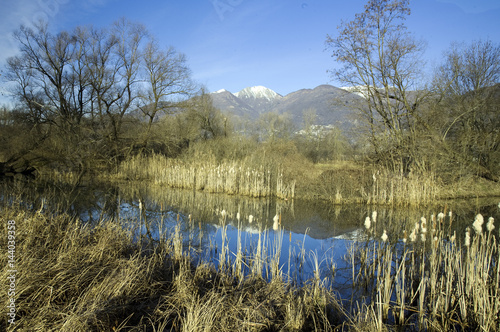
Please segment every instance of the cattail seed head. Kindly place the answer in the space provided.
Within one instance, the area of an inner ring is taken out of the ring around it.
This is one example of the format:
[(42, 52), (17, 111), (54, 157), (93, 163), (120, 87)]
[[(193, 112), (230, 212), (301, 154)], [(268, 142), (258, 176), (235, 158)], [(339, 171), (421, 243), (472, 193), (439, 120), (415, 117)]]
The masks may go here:
[(488, 220), (488, 222), (486, 226), (487, 230), (490, 232), (494, 230), (495, 229), (494, 222), (494, 218), (492, 217), (491, 216)]
[(469, 247), (470, 245), (470, 237), (469, 228), (466, 229), (465, 238), (465, 243), (464, 243), (466, 247)]
[(437, 215), (438, 220), (442, 220), (441, 221), (443, 220), (445, 215), (443, 214), (445, 213), (441, 212)]
[(388, 236), (386, 232), (386, 230), (384, 230), (382, 235), (381, 238), (383, 242), (386, 242), (388, 238)]
[(476, 233), (477, 234), (481, 234), (482, 232), (482, 226), (484, 222), (484, 219), (482, 215), (481, 214), (477, 214), (479, 215), (476, 215), (475, 221), (474, 221), (472, 226)]
[(249, 223), (252, 223), (254, 218), (253, 215), (249, 215)]
[(407, 241), (407, 233), (405, 229), (403, 232), (403, 243), (406, 243)]
[(377, 211), (373, 211), (372, 213), (372, 217), (373, 223), (376, 223), (377, 219)]
[(415, 242), (417, 237), (417, 233), (416, 229), (413, 229), (412, 232), (411, 231), (409, 238), (410, 236), (410, 241), (413, 242)]
[(427, 232), (426, 223), (426, 219), (425, 217), (421, 217), (421, 229), (422, 233), (426, 234), (425, 233)]
[(367, 216), (365, 220), (364, 225), (367, 231), (368, 230), (369, 230), (371, 226), (371, 221), (369, 216)]

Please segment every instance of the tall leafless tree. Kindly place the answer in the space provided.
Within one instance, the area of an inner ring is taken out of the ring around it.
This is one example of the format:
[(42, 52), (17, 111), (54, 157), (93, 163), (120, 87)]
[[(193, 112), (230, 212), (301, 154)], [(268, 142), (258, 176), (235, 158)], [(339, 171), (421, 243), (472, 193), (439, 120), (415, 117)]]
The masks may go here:
[[(172, 106), (181, 97), (188, 97), (193, 87), (185, 56), (170, 48), (163, 51), (143, 25), (121, 19), (107, 29), (81, 26), (69, 31), (63, 31), (55, 34), (51, 32), (47, 23), (40, 22), (32, 28), (21, 26), (14, 35), (20, 46), (20, 54), (9, 59), (5, 77), (14, 84), (13, 93), (19, 103), (20, 108), (24, 109), (33, 123), (56, 129), (59, 143), (53, 154), (71, 154), (75, 156), (81, 151), (79, 165), (92, 153), (115, 164), (137, 141), (147, 142), (152, 123), (167, 106)], [(125, 133), (128, 122), (139, 121), (132, 116), (142, 110), (148, 119), (144, 134), (129, 138)]]
[(425, 47), (424, 43), (416, 40), (407, 30), (404, 21), (410, 13), (409, 0), (369, 0), (363, 12), (355, 15), (354, 20), (341, 23), (336, 36), (327, 36), (326, 44), (339, 66), (331, 71), (333, 78), (354, 92), (364, 97), (362, 104), (357, 107), (363, 117), (368, 123), (370, 139), (378, 157), (389, 161), (396, 166), (407, 164), (408, 160), (417, 161), (414, 149), (414, 139), (419, 105), (425, 96), (412, 92), (418, 90), (418, 84), (421, 73), (421, 56)]

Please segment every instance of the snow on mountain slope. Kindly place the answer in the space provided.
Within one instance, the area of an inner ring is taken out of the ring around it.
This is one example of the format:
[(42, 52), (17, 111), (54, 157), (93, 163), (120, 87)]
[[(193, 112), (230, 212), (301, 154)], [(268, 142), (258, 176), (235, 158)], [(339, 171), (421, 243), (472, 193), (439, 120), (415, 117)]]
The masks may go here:
[(214, 93), (220, 93), (227, 92), (229, 91), (225, 89), (221, 89), (212, 93), (216, 94)]
[(248, 87), (234, 94), (239, 98), (246, 99), (260, 99), (258, 98), (266, 99), (269, 101), (271, 101), (282, 98), (282, 96), (270, 89), (263, 86), (256, 86), (252, 87)]

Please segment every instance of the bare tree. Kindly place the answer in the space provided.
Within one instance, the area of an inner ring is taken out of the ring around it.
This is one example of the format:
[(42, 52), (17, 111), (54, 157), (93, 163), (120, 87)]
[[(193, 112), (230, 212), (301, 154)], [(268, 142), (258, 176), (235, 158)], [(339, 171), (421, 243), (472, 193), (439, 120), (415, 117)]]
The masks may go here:
[(457, 161), (461, 166), (474, 171), (477, 175), (497, 181), (500, 168), (500, 109), (499, 105), (500, 97), (500, 45), (496, 45), (489, 41), (478, 40), (468, 44), (460, 43), (454, 43), (446, 53), (444, 62), (437, 70), (434, 80), (433, 89), (439, 98), (439, 102), (436, 106), (440, 114), (434, 118), (434, 123), (441, 135), (442, 143), (451, 158)]
[(21, 55), (7, 59), (7, 79), (16, 82), (14, 94), (30, 111), (36, 122), (49, 121), (62, 128), (67, 128), (78, 124), (85, 113), (84, 109), (80, 108), (74, 103), (75, 95), (85, 82), (76, 82), (77, 75), (70, 70), (78, 47), (76, 38), (69, 33), (64, 31), (56, 35), (51, 34), (46, 23), (40, 22), (34, 26), (36, 30), (22, 26), (14, 35), (20, 46)]
[(142, 135), (143, 139), (141, 144), (145, 147), (150, 138), (151, 130), (154, 122), (158, 120), (158, 116), (164, 114), (169, 114), (175, 111), (178, 107), (177, 99), (193, 94), (195, 86), (189, 77), (191, 73), (187, 65), (187, 61), (185, 55), (178, 52), (172, 47), (162, 50), (156, 41), (152, 40), (146, 45), (144, 52), (142, 69), (144, 72), (143, 90), (140, 96), (140, 109), (147, 119), (147, 125)]
[(352, 91), (364, 96), (364, 102), (358, 108), (368, 124), (371, 140), (378, 157), (390, 161), (396, 165), (408, 164), (408, 158), (415, 162), (414, 139), (419, 105), (422, 101), (423, 95), (413, 93), (418, 87), (422, 64), (420, 60), (424, 49), (424, 43), (418, 41), (405, 29), (404, 20), (410, 14), (409, 1), (383, 0), (369, 0), (365, 7), (365, 11), (356, 15), (354, 21), (342, 22), (338, 28), (339, 33), (335, 37), (327, 36), (326, 44), (332, 51), (332, 57), (339, 63), (340, 67), (331, 71), (334, 78)]
[(185, 103), (183, 107), (185, 108), (186, 112), (185, 116), (188, 123), (189, 123), (190, 139), (193, 140), (200, 138), (204, 140), (219, 137), (225, 137), (228, 135), (227, 118), (223, 116), (219, 109), (214, 107), (211, 96), (203, 89), (201, 89), (198, 95), (192, 98)]
[[(20, 55), (8, 59), (6, 79), (14, 83), (14, 95), (33, 123), (55, 129), (52, 134), (53, 155), (79, 156), (77, 164), (81, 164), (91, 156), (114, 165), (125, 155), (136, 142), (147, 143), (151, 127), (158, 114), (176, 101), (176, 96), (188, 97), (192, 85), (185, 57), (171, 48), (163, 52), (143, 25), (120, 19), (108, 29), (98, 29), (91, 27), (78, 27), (71, 31), (63, 31), (56, 34), (51, 33), (46, 23), (41, 22), (32, 28), (21, 26), (14, 34), (20, 46)], [(145, 134), (126, 134), (131, 126), (137, 126), (139, 120), (133, 116), (140, 109), (148, 118)]]

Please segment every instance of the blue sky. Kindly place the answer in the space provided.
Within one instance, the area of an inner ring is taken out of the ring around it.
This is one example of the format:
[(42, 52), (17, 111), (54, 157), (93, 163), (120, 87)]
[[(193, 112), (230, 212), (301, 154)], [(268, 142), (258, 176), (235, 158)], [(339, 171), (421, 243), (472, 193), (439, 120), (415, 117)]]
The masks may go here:
[[(283, 95), (304, 88), (313, 88), (321, 84), (339, 85), (326, 73), (336, 65), (325, 47), (326, 34), (335, 35), (338, 24), (343, 20), (352, 20), (356, 13), (363, 10), (365, 0), (191, 0), (145, 0), (141, 1), (123, 0), (1, 0), (2, 4), (0, 15), (0, 66), (4, 65), (6, 57), (16, 54), (16, 45), (10, 36), (13, 30), (21, 24), (28, 24), (40, 18), (46, 18), (54, 31), (73, 28), (78, 25), (108, 26), (114, 21), (122, 17), (144, 24), (153, 35), (165, 46), (172, 46), (186, 55), (195, 80), (207, 87), (210, 92), (224, 88), (232, 92), (236, 92), (248, 86), (263, 85)], [(427, 42), (426, 59), (430, 68), (441, 61), (443, 51), (447, 49), (452, 41), (470, 41), (481, 38), (500, 43), (500, 0), (412, 0), (411, 5), (412, 13), (406, 23), (410, 31)], [(0, 93), (6, 94), (0, 85)]]

